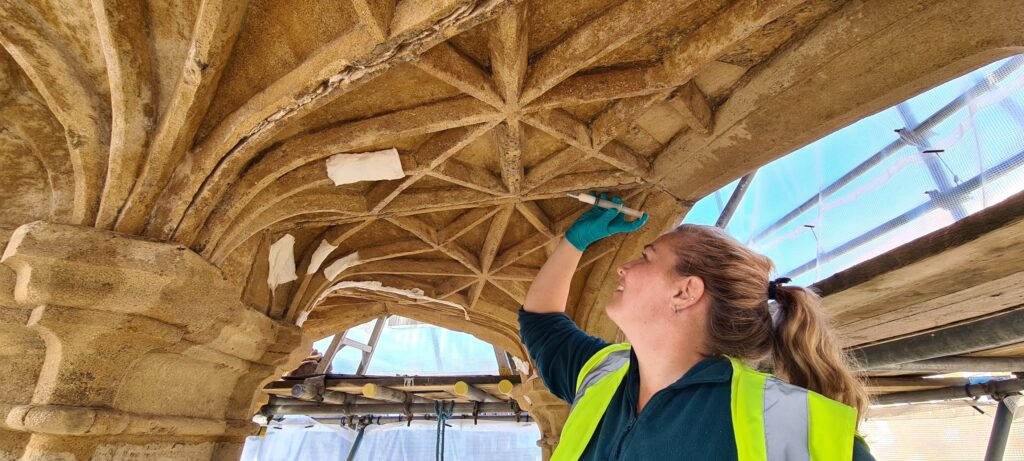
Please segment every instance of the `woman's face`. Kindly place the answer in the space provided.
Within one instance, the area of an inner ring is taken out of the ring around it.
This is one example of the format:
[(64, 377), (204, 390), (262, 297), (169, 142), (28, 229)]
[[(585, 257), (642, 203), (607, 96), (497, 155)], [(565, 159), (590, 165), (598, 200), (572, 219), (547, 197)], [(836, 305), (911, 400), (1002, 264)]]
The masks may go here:
[(678, 295), (680, 278), (676, 273), (674, 267), (676, 263), (676, 248), (684, 244), (684, 236), (671, 231), (645, 246), (640, 257), (618, 268), (619, 282), (615, 292), (606, 307), (609, 317), (628, 334), (630, 330), (657, 322), (662, 322), (672, 315), (673, 296)]

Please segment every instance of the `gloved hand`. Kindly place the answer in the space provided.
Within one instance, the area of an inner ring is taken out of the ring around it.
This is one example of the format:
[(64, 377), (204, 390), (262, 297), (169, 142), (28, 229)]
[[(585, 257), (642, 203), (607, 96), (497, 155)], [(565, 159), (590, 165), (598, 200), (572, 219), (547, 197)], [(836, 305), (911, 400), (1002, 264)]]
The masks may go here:
[[(572, 245), (581, 251), (585, 251), (589, 245), (601, 239), (617, 233), (633, 232), (643, 226), (648, 221), (648, 215), (644, 214), (642, 218), (636, 219), (630, 222), (625, 221), (625, 216), (618, 209), (607, 209), (594, 205), (592, 209), (580, 216), (566, 232), (566, 237)], [(623, 203), (620, 197), (613, 197), (611, 201), (618, 204)], [(601, 199), (607, 200), (606, 194), (601, 194)]]

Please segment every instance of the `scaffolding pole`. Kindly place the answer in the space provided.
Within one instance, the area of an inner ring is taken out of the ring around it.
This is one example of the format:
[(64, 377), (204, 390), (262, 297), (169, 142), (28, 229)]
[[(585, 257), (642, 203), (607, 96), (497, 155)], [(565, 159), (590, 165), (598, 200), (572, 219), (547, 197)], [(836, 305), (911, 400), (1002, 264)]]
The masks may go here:
[[(285, 404), (280, 400), (272, 404), (263, 406), (260, 413), (267, 416), (307, 415), (312, 417), (319, 416), (334, 416), (403, 414), (434, 415), (436, 411), (433, 403), (413, 403), (408, 405), (400, 403), (350, 404), (321, 404), (315, 405), (293, 404)], [(466, 403), (456, 402), (453, 409), (453, 413), (458, 414), (489, 413), (508, 414), (517, 412), (514, 402), (478, 402)]]
[(869, 371), (886, 371), (942, 373), (955, 372), (1011, 372), (1024, 371), (1024, 357), (979, 357), (951, 356), (904, 363), (887, 365), (880, 367), (872, 367)]
[(358, 450), (361, 444), (364, 434), (367, 425), (361, 423), (359, 428), (355, 439), (346, 459), (346, 461), (353, 461)]
[(878, 395), (872, 399), (874, 405), (910, 404), (924, 402), (956, 400), (960, 399), (981, 397), (989, 395), (998, 396), (1005, 396), (1020, 392), (1024, 387), (1024, 382), (1020, 379), (1013, 379), (995, 380), (982, 383), (964, 386), (957, 386), (917, 391), (901, 392)]
[[(447, 420), (449, 421), (466, 421), (507, 422), (517, 422), (528, 421), (528, 414), (524, 411), (517, 420), (515, 414), (478, 416), (475, 420), (472, 415), (454, 415)], [(408, 422), (409, 420), (405, 415), (385, 415), (379, 416), (373, 415), (374, 424), (385, 424), (399, 422)], [(349, 420), (345, 417), (314, 417), (313, 419), (319, 423), (326, 425), (333, 426), (345, 425)], [(435, 415), (423, 415), (422, 418), (425, 422)]]
[(905, 338), (850, 350), (851, 355), (861, 370), (872, 370), (900, 364), (969, 353), (1018, 343), (1024, 340), (1024, 308), (1017, 309), (980, 320), (928, 332)]
[(907, 223), (928, 213), (935, 209), (942, 208), (944, 203), (949, 203), (956, 199), (961, 202), (971, 193), (984, 186), (984, 181), (994, 181), (1010, 173), (1024, 164), (1024, 150), (997, 165), (966, 181), (951, 189), (946, 193), (936, 192), (925, 202), (910, 210), (875, 227), (837, 247), (810, 260), (789, 271), (785, 276), (793, 278), (819, 265), (827, 263), (872, 240), (881, 236), (894, 228)]
[[(887, 158), (904, 148), (912, 145), (902, 138), (898, 138), (858, 165), (834, 182), (829, 185), (775, 222), (759, 232), (750, 239), (750, 243), (757, 243), (775, 231), (781, 228), (861, 176)], [(997, 83), (1011, 75), (1015, 71), (1024, 65), (1024, 58), (1015, 57), (995, 71), (986, 79), (980, 82), (943, 107), (911, 130), (915, 132), (925, 132), (937, 126), (957, 111), (967, 106), (972, 100), (994, 88)]]
[(757, 169), (741, 178), (722, 211), (715, 225), (717, 227), (723, 229), (727, 227), (751, 183), (757, 171)]
[(1004, 456), (1010, 428), (1012, 424), (1016, 402), (1014, 398), (1008, 396), (999, 400), (999, 404), (996, 413), (984, 461), (1002, 461)]

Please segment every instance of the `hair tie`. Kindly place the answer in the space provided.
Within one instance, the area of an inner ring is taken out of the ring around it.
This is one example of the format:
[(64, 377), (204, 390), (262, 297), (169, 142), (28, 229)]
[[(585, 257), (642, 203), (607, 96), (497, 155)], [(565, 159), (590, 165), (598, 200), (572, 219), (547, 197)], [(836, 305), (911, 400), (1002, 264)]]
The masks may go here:
[(768, 293), (767, 295), (768, 299), (777, 301), (777, 288), (782, 285), (791, 282), (791, 279), (786, 277), (781, 277), (769, 282), (768, 287)]

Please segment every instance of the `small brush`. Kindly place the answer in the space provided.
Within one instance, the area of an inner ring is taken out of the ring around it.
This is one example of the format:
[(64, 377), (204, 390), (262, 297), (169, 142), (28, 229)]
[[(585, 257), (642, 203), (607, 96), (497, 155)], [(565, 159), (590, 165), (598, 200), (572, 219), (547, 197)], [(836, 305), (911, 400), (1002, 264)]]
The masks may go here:
[(626, 215), (636, 218), (641, 218), (644, 214), (643, 212), (633, 209), (627, 207), (622, 204), (618, 204), (608, 200), (604, 200), (589, 194), (579, 193), (581, 194), (566, 193), (567, 196), (583, 202), (607, 209), (616, 209)]

